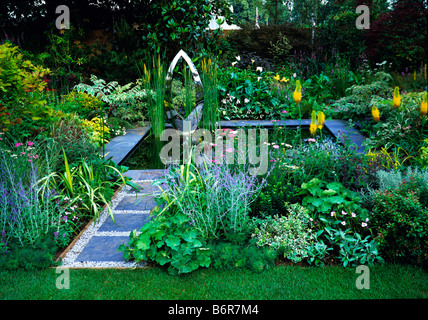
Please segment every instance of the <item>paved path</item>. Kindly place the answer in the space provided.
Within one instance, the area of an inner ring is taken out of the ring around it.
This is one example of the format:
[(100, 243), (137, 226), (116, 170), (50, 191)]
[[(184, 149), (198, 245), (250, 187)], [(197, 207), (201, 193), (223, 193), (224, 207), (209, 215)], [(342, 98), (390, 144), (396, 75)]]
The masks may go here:
[(128, 186), (123, 187), (115, 196), (112, 200), (112, 208), (116, 224), (113, 222), (107, 209), (104, 210), (96, 224), (92, 223), (88, 225), (80, 235), (68, 248), (64, 253), (62, 257), (62, 266), (82, 268), (89, 267), (126, 267), (144, 267), (145, 263), (126, 262), (123, 258), (123, 252), (116, 251), (120, 245), (129, 241), (129, 235), (132, 230), (139, 230), (150, 219), (149, 214), (156, 204), (154, 197), (158, 191), (156, 187), (152, 187), (152, 181), (163, 175), (163, 170), (130, 170), (125, 175), (132, 177), (134, 182), (140, 186), (139, 192)]

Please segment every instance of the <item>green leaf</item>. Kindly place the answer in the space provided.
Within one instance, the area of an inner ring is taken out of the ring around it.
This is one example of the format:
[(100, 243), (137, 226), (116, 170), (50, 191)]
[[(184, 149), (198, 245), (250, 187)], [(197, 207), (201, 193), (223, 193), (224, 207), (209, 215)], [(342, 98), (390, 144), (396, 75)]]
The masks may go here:
[(168, 236), (165, 242), (166, 242), (167, 246), (168, 246), (174, 250), (178, 250), (178, 249), (180, 245), (180, 238), (174, 235), (169, 235), (171, 236)]
[(150, 247), (151, 242), (150, 237), (146, 236), (140, 236), (136, 243), (136, 248), (142, 250), (148, 250)]
[(331, 196), (337, 193), (335, 190), (329, 189), (327, 190), (325, 190), (321, 193), (324, 195)]

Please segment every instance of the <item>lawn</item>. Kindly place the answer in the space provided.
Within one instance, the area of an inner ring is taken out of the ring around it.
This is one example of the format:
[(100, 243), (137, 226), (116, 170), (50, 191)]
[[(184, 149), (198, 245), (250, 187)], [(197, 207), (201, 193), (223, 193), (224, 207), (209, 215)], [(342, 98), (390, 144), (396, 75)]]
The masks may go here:
[(255, 273), (247, 270), (215, 271), (211, 269), (200, 269), (192, 273), (179, 276), (171, 276), (159, 268), (137, 269), (132, 270), (120, 269), (69, 269), (69, 289), (57, 289), (56, 284), (61, 273), (56, 273), (54, 268), (38, 271), (0, 272), (0, 298), (8, 300), (126, 300), (253, 300), (331, 300), (354, 299), (428, 299), (428, 274), (418, 267), (387, 264), (370, 267), (370, 289), (357, 289), (356, 282), (358, 277), (355, 268), (344, 268), (339, 266), (311, 267), (287, 266), (283, 265), (277, 266), (261, 273)]

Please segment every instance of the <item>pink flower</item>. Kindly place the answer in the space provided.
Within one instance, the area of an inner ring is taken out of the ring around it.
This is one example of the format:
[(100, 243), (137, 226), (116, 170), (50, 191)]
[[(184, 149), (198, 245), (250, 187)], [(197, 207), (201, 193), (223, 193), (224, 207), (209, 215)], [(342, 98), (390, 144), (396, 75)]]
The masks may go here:
[(342, 210), (342, 215), (346, 215), (347, 213), (346, 212)]
[(28, 144), (27, 142), (28, 146), (32, 146), (35, 144), (33, 142), (29, 141), (28, 140)]
[(234, 138), (236, 136), (233, 134), (229, 134), (229, 137)]
[(27, 160), (30, 162), (33, 160), (29, 159)]
[(311, 142), (315, 142), (317, 141), (313, 138), (309, 138), (308, 141)]
[(367, 225), (367, 223), (363, 222), (362, 221), (362, 225), (361, 223), (362, 227), (366, 227)]
[(25, 155), (25, 152), (21, 152), (22, 155)]
[(1, 141), (4, 139), (0, 138), (0, 142)]
[(16, 147), (22, 146), (24, 144), (22, 143), (16, 143), (15, 146)]
[(344, 221), (341, 222), (342, 225), (346, 225), (346, 222)]
[(233, 149), (231, 148), (227, 148), (225, 151), (229, 153), (233, 152)]
[(280, 112), (282, 113), (288, 113), (288, 111), (284, 110), (282, 111)]
[(280, 147), (277, 145), (273, 145), (273, 148), (278, 149)]
[(356, 217), (356, 214), (352, 212), (351, 215), (352, 217)]
[(332, 217), (335, 216), (336, 212), (335, 214), (335, 211), (332, 211), (330, 214)]

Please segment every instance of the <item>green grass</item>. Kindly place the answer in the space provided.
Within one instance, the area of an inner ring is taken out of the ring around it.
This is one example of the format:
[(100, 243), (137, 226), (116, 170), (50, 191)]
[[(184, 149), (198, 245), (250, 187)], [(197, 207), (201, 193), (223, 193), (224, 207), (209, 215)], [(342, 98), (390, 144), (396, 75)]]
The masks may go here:
[(377, 299), (428, 299), (428, 274), (422, 269), (412, 266), (389, 265), (370, 266), (370, 289), (357, 289), (355, 284), (358, 276), (356, 269), (330, 266), (322, 267), (277, 266), (261, 273), (239, 270), (218, 272), (212, 269), (201, 269), (191, 274), (179, 276), (170, 276), (163, 270), (158, 268), (142, 269), (69, 269), (69, 289), (56, 289), (56, 283), (60, 273), (55, 273), (55, 268), (39, 271), (0, 271), (0, 299), (29, 300), (41, 299), (46, 300), (120, 300), (124, 299), (157, 300), (306, 300)]

